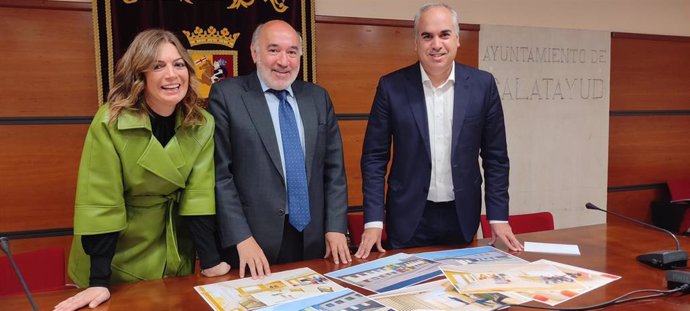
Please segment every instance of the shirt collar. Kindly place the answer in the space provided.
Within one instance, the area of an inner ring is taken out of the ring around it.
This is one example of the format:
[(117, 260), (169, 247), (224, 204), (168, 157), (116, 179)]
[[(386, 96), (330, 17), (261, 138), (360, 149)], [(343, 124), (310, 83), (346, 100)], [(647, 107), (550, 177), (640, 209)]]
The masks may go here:
[[(424, 85), (426, 85), (430, 87), (433, 87), (430, 80), (421, 63), (419, 63), (421, 74), (422, 81)], [(441, 87), (445, 85), (450, 81), (455, 82), (455, 64), (453, 64), (450, 71), (449, 75), (446, 79), (439, 87)]]
[[(268, 91), (270, 89), (258, 73), (257, 72), (257, 76), (261, 85), (262, 90), (264, 93)], [(288, 92), (288, 94), (294, 98), (295, 97), (292, 90), (291, 85), (286, 89)]]

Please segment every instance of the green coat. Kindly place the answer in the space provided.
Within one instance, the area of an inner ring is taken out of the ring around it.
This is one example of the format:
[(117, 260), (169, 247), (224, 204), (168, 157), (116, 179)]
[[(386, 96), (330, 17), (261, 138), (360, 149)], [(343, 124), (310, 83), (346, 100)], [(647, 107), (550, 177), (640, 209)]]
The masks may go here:
[(94, 116), (86, 137), (79, 169), (74, 216), (74, 237), (69, 263), (69, 275), (81, 288), (89, 285), (90, 260), (83, 250), (80, 236), (116, 232), (120, 232), (112, 265), (112, 282), (124, 282), (192, 274), (194, 265), (194, 250), (188, 233), (183, 226), (178, 225), (179, 215), (215, 215), (213, 140), (214, 124), (212, 116), (204, 111), (205, 123), (189, 127), (181, 127), (181, 113), (177, 113), (175, 135), (164, 148), (153, 135), (149, 118), (124, 110), (115, 122), (109, 122), (109, 105), (103, 105)]

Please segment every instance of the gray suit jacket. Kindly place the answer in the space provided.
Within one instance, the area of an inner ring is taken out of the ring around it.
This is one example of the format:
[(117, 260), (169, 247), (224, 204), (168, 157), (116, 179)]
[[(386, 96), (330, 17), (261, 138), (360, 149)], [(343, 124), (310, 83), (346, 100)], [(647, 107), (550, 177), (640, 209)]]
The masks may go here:
[[(271, 264), (275, 262), (281, 245), (287, 197), (278, 144), (268, 107), (256, 72), (249, 75), (224, 80), (213, 85), (210, 95), (209, 110), (216, 119), (215, 141), (216, 189), (216, 208), (222, 247), (230, 247), (253, 235)], [(306, 170), (309, 188), (311, 221), (304, 231), (304, 259), (323, 257), (325, 253), (325, 232), (346, 232), (347, 216), (347, 185), (343, 157), (342, 142), (332, 103), (326, 90), (314, 84), (296, 80), (291, 86), (298, 105), (304, 128)]]

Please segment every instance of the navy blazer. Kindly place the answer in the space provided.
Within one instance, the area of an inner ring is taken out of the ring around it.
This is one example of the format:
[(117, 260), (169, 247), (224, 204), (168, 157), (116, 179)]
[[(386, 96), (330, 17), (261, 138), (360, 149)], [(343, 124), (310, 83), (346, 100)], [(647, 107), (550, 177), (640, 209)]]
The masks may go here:
[[(385, 75), (380, 79), (370, 114), (365, 136), (361, 161), (365, 222), (381, 221), (385, 218), (388, 237), (404, 243), (411, 238), (422, 217), (427, 198), (431, 172), (431, 159), (427, 113), (419, 63)], [(483, 181), (479, 166), (479, 157), (481, 155), (485, 181), (485, 201), (488, 218), (492, 220), (508, 220), (508, 210), (509, 160), (507, 150), (503, 110), (494, 78), (490, 73), (456, 63), (451, 150), (451, 166), (456, 208), (463, 235), (466, 241), (472, 240), (478, 228), (481, 209), (481, 185)], [(387, 167), (392, 152), (392, 161), (387, 179), (388, 189), (384, 207), (384, 193)]]

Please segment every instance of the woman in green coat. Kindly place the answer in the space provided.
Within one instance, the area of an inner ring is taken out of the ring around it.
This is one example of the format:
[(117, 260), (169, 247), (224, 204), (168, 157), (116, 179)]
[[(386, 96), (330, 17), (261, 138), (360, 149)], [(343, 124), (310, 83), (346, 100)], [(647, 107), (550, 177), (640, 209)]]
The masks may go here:
[(215, 221), (213, 142), (214, 123), (211, 115), (197, 105), (196, 78), (192, 61), (177, 38), (172, 33), (161, 30), (148, 30), (138, 34), (118, 64), (107, 104), (100, 107), (89, 128), (83, 150), (78, 177), (74, 222), (74, 236), (69, 265), (69, 275), (79, 286), (88, 288), (56, 306), (56, 310), (74, 310), (87, 305), (92, 308), (109, 299), (109, 282), (124, 282), (192, 274), (194, 265), (194, 245), (200, 256), (203, 276), (215, 276), (227, 273), (231, 266), (221, 261), (214, 240)]

